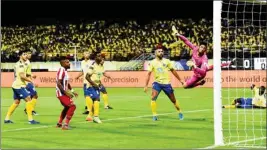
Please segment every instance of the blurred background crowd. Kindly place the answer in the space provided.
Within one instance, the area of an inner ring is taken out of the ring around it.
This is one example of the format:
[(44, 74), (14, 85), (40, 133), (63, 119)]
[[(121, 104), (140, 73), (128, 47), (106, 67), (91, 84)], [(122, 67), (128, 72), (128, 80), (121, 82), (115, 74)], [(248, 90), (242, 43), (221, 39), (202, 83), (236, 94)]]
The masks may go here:
[[(160, 44), (165, 50), (166, 56), (172, 60), (189, 59), (192, 52), (181, 40), (177, 40), (171, 33), (171, 26), (174, 25), (178, 28), (179, 32), (185, 36), (193, 43), (197, 45), (200, 41), (205, 41), (208, 43), (207, 52), (209, 58), (212, 59), (213, 52), (212, 35), (213, 37), (212, 18), (212, 3), (208, 3), (200, 2), (201, 6), (197, 12), (189, 11), (185, 13), (181, 10), (170, 4), (158, 4), (157, 8), (166, 9), (168, 10), (154, 11), (150, 10), (146, 7), (137, 3), (132, 8), (126, 7), (122, 7), (115, 5), (114, 8), (106, 8), (110, 14), (105, 14), (103, 19), (99, 16), (94, 19), (92, 17), (99, 10), (93, 7), (87, 8), (92, 5), (98, 6), (100, 4), (94, 3), (84, 3), (84, 5), (74, 3), (66, 4), (66, 8), (76, 10), (72, 11), (61, 10), (65, 13), (60, 13), (59, 8), (56, 4), (60, 5), (60, 3), (47, 4), (43, 3), (44, 8), (35, 7), (31, 7), (24, 3), (20, 3), (24, 7), (15, 7), (21, 13), (8, 17), (3, 16), (5, 22), (16, 21), (12, 25), (4, 24), (1, 28), (1, 62), (13, 62), (17, 61), (18, 52), (23, 49), (28, 49), (32, 50), (33, 56), (32, 61), (57, 61), (59, 56), (66, 56), (73, 61), (75, 54), (75, 47), (77, 54), (77, 60), (81, 60), (84, 51), (89, 51), (92, 59), (98, 53), (104, 53), (107, 60), (114, 61), (128, 61), (137, 57), (143, 54), (152, 54), (156, 47)], [(247, 22), (247, 20), (224, 19), (222, 21), (222, 40), (221, 44), (223, 57), (260, 57), (266, 57), (266, 19), (262, 21), (261, 25), (253, 25), (254, 22)], [(51, 23), (38, 24), (30, 23), (26, 17), (31, 17), (31, 21), (39, 18), (39, 16), (49, 16), (49, 12), (43, 11), (50, 7), (51, 15), (55, 18), (67, 18), (68, 21), (72, 18), (79, 18), (83, 15), (86, 15), (85, 19), (74, 22), (69, 21), (68, 23), (57, 20)], [(11, 4), (10, 7), (6, 3), (2, 10), (7, 13), (16, 6)], [(133, 15), (132, 19), (124, 19), (121, 12), (127, 12), (129, 16)], [(139, 11), (144, 11), (142, 16), (137, 17), (135, 11), (138, 5)], [(180, 2), (179, 6), (184, 7), (189, 5), (188, 2)], [(21, 11), (25, 9), (32, 8), (30, 12)], [(26, 26), (17, 22), (27, 22)], [(111, 14), (121, 17), (110, 17)], [(39, 6), (42, 3), (35, 3)], [(240, 21), (238, 26), (235, 24)], [(174, 17), (167, 17), (172, 15)], [(194, 2), (197, 6), (198, 3)], [(243, 24), (245, 20), (246, 24)]]
[(208, 47), (208, 53), (212, 55), (212, 21), (203, 19), (199, 20), (186, 19), (176, 19), (174, 20), (153, 20), (146, 22), (140, 22), (132, 20), (109, 20), (95, 21), (78, 24), (67, 24), (28, 26), (2, 27), (2, 43), (1, 47), (2, 53), (2, 61), (16, 61), (18, 51), (22, 49), (31, 49), (33, 53), (33, 61), (56, 61), (58, 56), (67, 56), (71, 59), (74, 59), (75, 52), (74, 51), (76, 45), (78, 60), (82, 59), (83, 51), (89, 51), (93, 57), (97, 52), (105, 53), (107, 60), (122, 61), (127, 61), (143, 53), (151, 53), (159, 43), (163, 46), (172, 59), (178, 60), (182, 58), (186, 59), (189, 58), (190, 52), (187, 46), (180, 40), (178, 40), (172, 35), (171, 26), (174, 25), (178, 28), (180, 33), (187, 37), (192, 43), (196, 44), (200, 41), (204, 40), (209, 42)]
[[(171, 33), (171, 26), (174, 25), (178, 28), (180, 33), (187, 37), (193, 43), (197, 45), (200, 41), (207, 41), (208, 43), (207, 53), (209, 58), (212, 58), (213, 45), (212, 44), (212, 21), (204, 19), (197, 20), (187, 19), (176, 19), (172, 20), (153, 20), (145, 22), (140, 22), (132, 20), (106, 20), (87, 22), (76, 24), (39, 25), (31, 26), (20, 26), (2, 27), (1, 30), (2, 34), (1, 49), (1, 58), (2, 62), (12, 62), (16, 61), (19, 50), (26, 49), (32, 50), (33, 56), (33, 61), (56, 61), (61, 56), (66, 56), (73, 60), (74, 60), (75, 50), (75, 45), (77, 52), (77, 60), (81, 60), (83, 56), (83, 51), (89, 51), (92, 59), (97, 53), (104, 53), (107, 60), (116, 61), (128, 61), (138, 56), (143, 53), (153, 53), (153, 51), (159, 44), (163, 46), (166, 52), (172, 60), (189, 59), (192, 52), (190, 50), (181, 40), (177, 40)], [(222, 50), (226, 52), (230, 50), (237, 51), (248, 51), (253, 54), (256, 54), (260, 51), (266, 51), (266, 40), (266, 30), (254, 29), (253, 34), (250, 33), (251, 27), (242, 29), (240, 28), (236, 30), (232, 28), (229, 30), (226, 25), (222, 30)]]

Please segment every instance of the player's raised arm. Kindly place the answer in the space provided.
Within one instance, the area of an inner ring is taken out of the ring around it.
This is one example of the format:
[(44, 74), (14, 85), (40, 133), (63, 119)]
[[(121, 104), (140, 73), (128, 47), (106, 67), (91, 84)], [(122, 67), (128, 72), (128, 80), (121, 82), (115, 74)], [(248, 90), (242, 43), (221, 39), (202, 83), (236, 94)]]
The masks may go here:
[(188, 46), (193, 50), (197, 47), (189, 41), (186, 37), (178, 33), (177, 28), (176, 30), (175, 26), (172, 26), (173, 35), (179, 38)]

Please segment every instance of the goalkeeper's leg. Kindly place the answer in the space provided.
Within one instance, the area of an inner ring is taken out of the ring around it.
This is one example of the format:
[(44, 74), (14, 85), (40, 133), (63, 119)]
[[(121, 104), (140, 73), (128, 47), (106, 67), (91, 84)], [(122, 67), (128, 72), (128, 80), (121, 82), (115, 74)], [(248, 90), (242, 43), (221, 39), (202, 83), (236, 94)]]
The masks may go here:
[(205, 84), (205, 80), (203, 80), (204, 78), (205, 77), (201, 78), (198, 77), (194, 75), (189, 79), (187, 80), (183, 86), (185, 89), (193, 88), (197, 86)]

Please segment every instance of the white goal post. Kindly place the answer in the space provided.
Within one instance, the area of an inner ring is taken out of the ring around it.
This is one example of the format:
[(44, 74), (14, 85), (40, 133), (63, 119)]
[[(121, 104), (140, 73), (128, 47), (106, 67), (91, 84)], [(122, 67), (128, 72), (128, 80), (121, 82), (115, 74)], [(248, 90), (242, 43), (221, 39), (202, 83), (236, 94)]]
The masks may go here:
[(219, 146), (224, 144), (223, 138), (222, 125), (222, 107), (221, 88), (221, 17), (222, 1), (213, 1), (213, 63), (214, 67), (213, 74), (214, 81), (213, 90), (214, 96), (213, 94), (214, 104), (214, 142), (215, 146)]

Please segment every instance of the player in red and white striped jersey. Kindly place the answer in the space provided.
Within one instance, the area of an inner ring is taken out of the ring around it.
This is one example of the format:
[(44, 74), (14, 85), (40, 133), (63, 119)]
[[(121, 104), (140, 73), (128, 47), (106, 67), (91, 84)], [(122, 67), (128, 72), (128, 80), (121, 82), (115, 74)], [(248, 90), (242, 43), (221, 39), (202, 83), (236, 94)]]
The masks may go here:
[[(60, 60), (61, 67), (59, 69), (57, 73), (56, 82), (56, 95), (58, 99), (59, 99), (64, 108), (61, 113), (58, 123), (57, 122), (57, 127), (62, 127), (63, 131), (64, 130), (66, 130), (70, 129), (69, 127), (69, 123), (73, 115), (76, 108), (76, 106), (72, 100), (73, 96), (77, 97), (78, 95), (78, 94), (74, 92), (70, 84), (69, 83), (69, 76), (66, 70), (70, 68), (70, 63), (68, 59), (64, 57), (63, 56)], [(62, 126), (62, 123), (65, 118), (65, 124)]]

